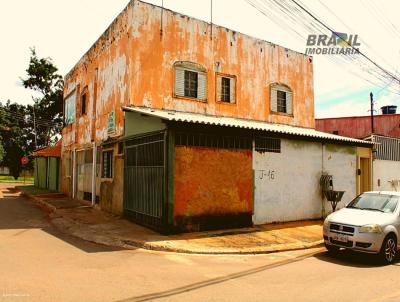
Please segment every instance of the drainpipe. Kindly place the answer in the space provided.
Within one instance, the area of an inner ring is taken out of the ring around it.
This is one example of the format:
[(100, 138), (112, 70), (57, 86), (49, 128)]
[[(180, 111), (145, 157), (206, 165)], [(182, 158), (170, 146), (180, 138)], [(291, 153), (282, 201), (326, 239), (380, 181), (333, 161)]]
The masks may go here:
[[(321, 176), (325, 171), (324, 162), (324, 148), (325, 144), (323, 142), (321, 145), (321, 155), (322, 159), (321, 164), (322, 168), (322, 172)], [(325, 201), (323, 193), (322, 195), (322, 218), (326, 217), (325, 216)]]
[(93, 154), (92, 159), (93, 157), (92, 164), (92, 192), (91, 201), (91, 205), (93, 208), (95, 204), (96, 194), (96, 173), (97, 159), (97, 155), (96, 144), (97, 143), (93, 142)]
[(73, 153), (73, 159), (72, 176), (72, 187), (73, 185), (72, 192), (72, 198), (75, 199), (76, 195), (76, 151), (74, 148)]

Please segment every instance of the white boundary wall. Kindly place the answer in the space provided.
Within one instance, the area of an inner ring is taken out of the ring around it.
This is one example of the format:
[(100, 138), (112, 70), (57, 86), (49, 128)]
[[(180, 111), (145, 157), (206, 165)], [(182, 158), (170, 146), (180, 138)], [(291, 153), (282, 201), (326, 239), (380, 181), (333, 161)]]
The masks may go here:
[(342, 200), (337, 207), (342, 207), (356, 196), (356, 176), (357, 162), (356, 147), (335, 145), (325, 145), (321, 143), (281, 139), (281, 153), (259, 152), (253, 151), (253, 164), (255, 188), (253, 223), (260, 224), (318, 218), (323, 217), (323, 206), (326, 213), (331, 211), (330, 203), (322, 201), (321, 190), (319, 183), (322, 170), (333, 176), (334, 189), (346, 191)]

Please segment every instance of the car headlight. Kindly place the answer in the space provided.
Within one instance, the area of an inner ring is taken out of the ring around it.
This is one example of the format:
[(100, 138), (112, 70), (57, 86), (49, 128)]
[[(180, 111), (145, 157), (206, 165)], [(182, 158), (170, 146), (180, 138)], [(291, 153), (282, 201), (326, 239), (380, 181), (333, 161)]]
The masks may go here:
[(323, 224), (323, 228), (324, 230), (328, 230), (330, 221), (327, 219), (325, 219)]
[(380, 225), (376, 224), (367, 224), (369, 225), (365, 225), (361, 227), (360, 226), (359, 232), (362, 233), (382, 233), (382, 229)]

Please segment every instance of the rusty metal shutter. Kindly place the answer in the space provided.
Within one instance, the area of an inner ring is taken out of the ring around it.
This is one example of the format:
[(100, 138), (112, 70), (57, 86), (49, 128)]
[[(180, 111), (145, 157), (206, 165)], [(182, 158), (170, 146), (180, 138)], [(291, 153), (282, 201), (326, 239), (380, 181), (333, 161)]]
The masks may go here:
[(236, 103), (236, 78), (230, 78), (230, 103)]
[(277, 112), (277, 90), (275, 86), (271, 86), (270, 104), (270, 110), (273, 112)]
[(178, 96), (184, 96), (184, 82), (185, 84), (184, 75), (184, 69), (182, 68), (176, 67), (175, 70), (175, 95)]
[(206, 100), (207, 98), (207, 77), (206, 73), (200, 72), (198, 72), (198, 81), (197, 94), (197, 98), (201, 100)]

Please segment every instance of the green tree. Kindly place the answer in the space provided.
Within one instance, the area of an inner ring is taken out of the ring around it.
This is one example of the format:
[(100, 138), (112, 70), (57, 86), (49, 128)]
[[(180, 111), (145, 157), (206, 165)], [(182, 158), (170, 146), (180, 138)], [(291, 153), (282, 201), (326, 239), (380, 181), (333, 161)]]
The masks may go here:
[[(8, 101), (3, 104), (0, 101), (0, 143), (0, 162), (9, 167), (12, 176), (17, 179), (20, 174), (22, 169), (20, 159), (24, 156), (30, 156), (36, 148), (41, 148), (57, 141), (61, 135), (62, 121), (63, 81), (62, 76), (57, 73), (57, 69), (50, 58), (39, 58), (34, 48), (31, 48), (31, 55), (26, 78), (21, 80), (24, 87), (35, 91), (39, 93), (39, 97), (33, 97), (34, 104), (26, 106)], [(26, 168), (32, 168), (32, 162), (30, 162)]]
[(39, 93), (41, 97), (33, 97), (34, 105), (27, 106), (28, 114), (35, 120), (35, 129), (37, 141), (37, 147), (43, 147), (55, 142), (59, 139), (63, 125), (62, 121), (63, 103), (63, 80), (62, 76), (58, 74), (58, 70), (50, 58), (39, 58), (36, 53), (35, 49), (31, 47), (31, 54), (30, 61), (27, 71), (26, 69), (27, 77), (22, 79), (22, 83), (25, 88), (31, 89)]
[(0, 101), (0, 135), (4, 152), (3, 164), (9, 167), (12, 176), (17, 179), (22, 169), (20, 161), (21, 157), (31, 154), (34, 148), (33, 141), (34, 136), (32, 130), (32, 123), (29, 118), (26, 106), (8, 101), (3, 105)]

